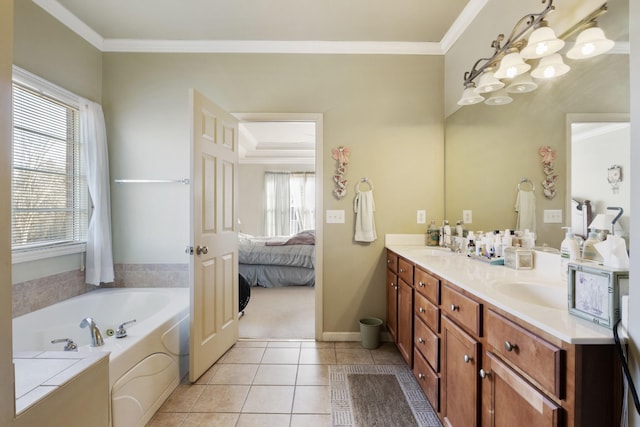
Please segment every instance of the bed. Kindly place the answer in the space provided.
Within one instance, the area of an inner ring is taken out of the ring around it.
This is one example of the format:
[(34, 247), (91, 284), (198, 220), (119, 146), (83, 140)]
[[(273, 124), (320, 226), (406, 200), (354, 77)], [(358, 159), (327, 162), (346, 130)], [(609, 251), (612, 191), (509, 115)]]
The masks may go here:
[(292, 236), (284, 236), (272, 237), (256, 236), (240, 233), (238, 250), (239, 264), (239, 271), (252, 286), (271, 287), (294, 286), (315, 286), (315, 235), (313, 231), (304, 231)]

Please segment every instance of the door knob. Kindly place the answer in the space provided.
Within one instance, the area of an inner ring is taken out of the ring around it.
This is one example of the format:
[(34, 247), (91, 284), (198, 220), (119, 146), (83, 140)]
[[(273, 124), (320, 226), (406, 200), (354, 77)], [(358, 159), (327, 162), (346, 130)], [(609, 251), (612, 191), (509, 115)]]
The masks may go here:
[(208, 247), (206, 246), (197, 246), (196, 249), (196, 254), (198, 255), (205, 254), (205, 256), (208, 252)]

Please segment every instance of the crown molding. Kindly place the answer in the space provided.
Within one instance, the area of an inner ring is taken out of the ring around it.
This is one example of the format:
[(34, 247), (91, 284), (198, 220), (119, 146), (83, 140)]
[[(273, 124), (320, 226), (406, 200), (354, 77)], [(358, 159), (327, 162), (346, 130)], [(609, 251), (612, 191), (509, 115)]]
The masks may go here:
[[(427, 42), (352, 41), (311, 41), (247, 40), (152, 40), (130, 39), (106, 39), (99, 34), (55, 0), (32, 0), (40, 7), (99, 50), (103, 52), (176, 53), (256, 53), (309, 54), (346, 54), (423, 55), (444, 55), (441, 43)], [(487, 0), (471, 0), (474, 2), (479, 1), (483, 2)]]
[(260, 53), (283, 54), (374, 54), (397, 55), (442, 55), (443, 51), (439, 43), (405, 42), (348, 41), (299, 41), (257, 40), (150, 40), (128, 39), (105, 39), (101, 50), (105, 52), (140, 52), (163, 53)]
[(488, 2), (490, 0), (470, 0), (468, 4), (454, 22), (442, 39), (440, 43), (441, 48), (444, 55), (450, 49), (469, 26), (475, 19)]

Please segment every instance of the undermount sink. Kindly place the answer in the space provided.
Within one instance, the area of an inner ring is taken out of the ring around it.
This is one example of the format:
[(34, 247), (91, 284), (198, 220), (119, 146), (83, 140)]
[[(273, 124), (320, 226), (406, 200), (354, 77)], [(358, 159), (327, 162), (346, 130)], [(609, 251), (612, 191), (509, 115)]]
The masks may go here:
[(511, 283), (501, 283), (496, 285), (496, 289), (504, 295), (517, 300), (528, 303), (544, 307), (556, 309), (563, 309), (567, 307), (567, 292), (565, 288), (547, 286), (534, 283), (524, 282), (515, 282)]
[(435, 256), (448, 256), (456, 254), (448, 248), (440, 247), (429, 247), (425, 249), (420, 249), (420, 255)]

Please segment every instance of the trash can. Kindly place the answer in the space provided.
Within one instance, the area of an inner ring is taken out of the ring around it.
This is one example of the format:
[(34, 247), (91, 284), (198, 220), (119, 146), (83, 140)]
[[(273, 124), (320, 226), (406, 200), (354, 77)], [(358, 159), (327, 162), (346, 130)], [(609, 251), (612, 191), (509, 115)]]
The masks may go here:
[(380, 330), (383, 323), (382, 319), (374, 318), (364, 318), (360, 320), (360, 332), (362, 344), (363, 347), (369, 349), (374, 349), (378, 347), (380, 343)]

